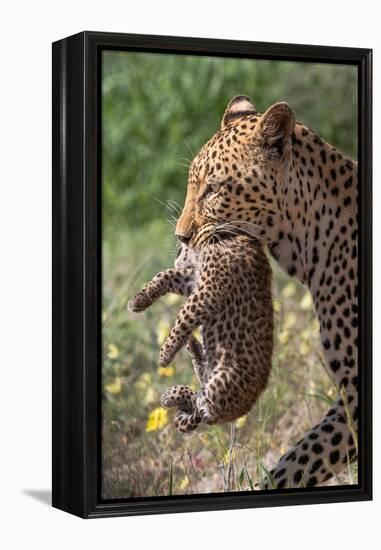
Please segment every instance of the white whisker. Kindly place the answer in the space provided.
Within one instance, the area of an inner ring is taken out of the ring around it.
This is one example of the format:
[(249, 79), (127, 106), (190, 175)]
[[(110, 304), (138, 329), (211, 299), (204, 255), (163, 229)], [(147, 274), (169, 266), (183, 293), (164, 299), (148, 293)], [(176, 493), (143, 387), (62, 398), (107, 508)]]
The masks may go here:
[(192, 157), (193, 159), (195, 155), (194, 154), (187, 140), (184, 137), (184, 142), (190, 153)]
[[(259, 236), (258, 232), (261, 231), (261, 227), (251, 222), (248, 222), (244, 220), (234, 220), (232, 221), (226, 222), (217, 226), (220, 229), (229, 228), (234, 228), (244, 232), (249, 235), (250, 235), (259, 239), (261, 239), (260, 234)], [(249, 226), (248, 228), (242, 227), (242, 224), (246, 224), (245, 223)]]
[(172, 215), (176, 215), (177, 217), (180, 213), (173, 207), (175, 206), (169, 205), (168, 207), (170, 210)]
[(221, 237), (221, 236), (216, 233), (215, 236), (216, 236), (220, 246), (221, 246), (222, 249), (226, 250), (226, 245)]
[(179, 165), (187, 169), (188, 172), (189, 166), (190, 165), (180, 162), (178, 162)]
[(245, 220), (240, 220), (236, 219), (238, 220), (229, 220), (229, 221), (222, 224), (219, 224), (222, 226), (232, 224), (246, 224), (252, 226), (257, 229), (261, 229), (261, 227), (256, 224), (253, 223)]
[(158, 198), (156, 197), (152, 197), (153, 199), (159, 203), (172, 212), (173, 212), (174, 210), (177, 215), (177, 211), (175, 211), (174, 206), (171, 205), (164, 202)]
[(171, 199), (168, 199), (167, 202), (172, 208), (174, 210), (178, 213), (180, 214), (182, 211), (182, 209), (180, 205), (175, 201)]
[(188, 167), (191, 164), (192, 160), (186, 157), (180, 157), (179, 160), (184, 161), (185, 161), (188, 163)]
[[(252, 232), (248, 231), (243, 228), (238, 228), (235, 226), (231, 226), (233, 227), (226, 227), (222, 228), (218, 227), (216, 228), (216, 232), (220, 230), (221, 228), (221, 233), (228, 233), (237, 236), (242, 235), (242, 232), (251, 237), (255, 238), (259, 240), (263, 240), (263, 238), (258, 235), (253, 234)], [(233, 230), (234, 228), (239, 229), (239, 231), (235, 231)]]
[[(227, 229), (225, 229), (220, 233), (225, 234), (227, 233), (235, 236), (239, 236), (243, 234)], [(215, 234), (217, 235), (217, 231)]]
[(179, 214), (179, 213), (175, 208), (173, 205), (169, 205), (169, 209), (170, 209), (172, 215), (174, 215), (178, 216)]

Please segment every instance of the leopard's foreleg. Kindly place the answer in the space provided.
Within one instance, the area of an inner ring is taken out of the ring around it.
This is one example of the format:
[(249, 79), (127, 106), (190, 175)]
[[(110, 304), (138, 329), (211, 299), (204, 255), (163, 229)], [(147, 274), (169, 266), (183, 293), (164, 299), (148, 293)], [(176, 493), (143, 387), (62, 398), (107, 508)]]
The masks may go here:
[(283, 455), (276, 466), (271, 472), (271, 479), (266, 479), (263, 484), (265, 488), (310, 487), (323, 484), (343, 470), (357, 455), (357, 393), (353, 392), (339, 398), (326, 414), (321, 423), (308, 432), (305, 437)]

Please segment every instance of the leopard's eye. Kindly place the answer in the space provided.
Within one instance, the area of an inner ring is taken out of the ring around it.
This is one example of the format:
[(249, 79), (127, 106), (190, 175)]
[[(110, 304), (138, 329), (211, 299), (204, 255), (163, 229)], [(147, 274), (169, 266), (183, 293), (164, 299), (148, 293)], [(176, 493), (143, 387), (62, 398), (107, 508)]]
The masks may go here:
[(212, 193), (217, 193), (219, 190), (221, 186), (221, 182), (215, 181), (211, 181), (207, 183), (205, 191), (205, 194), (208, 195)]
[(218, 182), (212, 182), (208, 185), (210, 185), (212, 192), (217, 193), (219, 190), (221, 186), (222, 185)]
[(201, 201), (206, 198), (209, 197), (213, 197), (219, 190), (221, 186), (221, 184), (222, 183), (210, 181), (212, 182), (207, 183), (202, 194), (198, 200)]

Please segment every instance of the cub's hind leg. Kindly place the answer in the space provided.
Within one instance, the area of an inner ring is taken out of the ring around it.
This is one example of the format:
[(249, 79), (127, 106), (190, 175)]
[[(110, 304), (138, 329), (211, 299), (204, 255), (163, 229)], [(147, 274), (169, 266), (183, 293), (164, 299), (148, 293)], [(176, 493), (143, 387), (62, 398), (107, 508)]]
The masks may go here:
[(191, 357), (195, 373), (202, 388), (207, 382), (209, 375), (207, 361), (204, 352), (202, 344), (192, 334), (188, 340), (186, 348), (189, 353)]
[(160, 401), (161, 405), (165, 408), (171, 408), (176, 407), (186, 412), (191, 413), (194, 411), (195, 405), (196, 393), (192, 389), (185, 385), (180, 384), (176, 384), (169, 387), (162, 395)]
[(218, 408), (208, 397), (206, 391), (202, 389), (199, 393), (196, 399), (196, 409), (200, 417), (200, 421), (206, 424), (210, 425), (218, 423), (220, 419), (220, 412)]
[(166, 390), (161, 398), (161, 405), (165, 408), (171, 408), (175, 407), (178, 408), (174, 420), (174, 424), (177, 430), (182, 433), (191, 431), (195, 429), (201, 421), (201, 418), (195, 406), (195, 402), (197, 394), (187, 386), (183, 385), (173, 385)]
[(259, 381), (253, 378), (250, 374), (239, 369), (235, 369), (220, 365), (214, 369), (208, 380), (206, 385), (198, 395), (196, 401), (196, 406), (199, 411), (202, 421), (207, 424), (213, 424), (221, 422), (233, 421), (248, 412), (258, 397), (264, 386), (259, 384)]
[(175, 416), (174, 423), (177, 430), (182, 433), (192, 431), (197, 428), (201, 421), (200, 413), (196, 409), (192, 412), (187, 412), (183, 410), (178, 410)]

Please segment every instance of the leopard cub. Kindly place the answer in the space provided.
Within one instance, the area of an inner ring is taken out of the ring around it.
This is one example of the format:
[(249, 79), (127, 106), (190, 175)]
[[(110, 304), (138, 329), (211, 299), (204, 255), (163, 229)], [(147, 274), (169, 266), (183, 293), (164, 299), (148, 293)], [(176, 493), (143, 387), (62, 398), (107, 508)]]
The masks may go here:
[[(160, 352), (160, 366), (168, 366), (178, 351), (185, 345), (191, 355), (195, 372), (201, 386), (200, 391), (196, 392), (184, 385), (173, 385), (162, 395), (161, 403), (164, 408), (176, 407), (175, 426), (181, 433), (195, 429), (200, 422), (211, 424), (233, 421), (248, 412), (266, 387), (271, 367), (273, 344), (273, 316), (270, 267), (262, 246), (254, 239), (245, 235), (233, 235), (203, 246), (198, 250), (191, 249), (182, 244), (174, 267), (158, 273), (148, 284), (129, 301), (128, 308), (135, 312), (144, 310), (161, 296), (171, 291), (188, 298), (179, 312), (173, 327)], [(202, 338), (202, 344), (191, 334), (199, 326)]]

